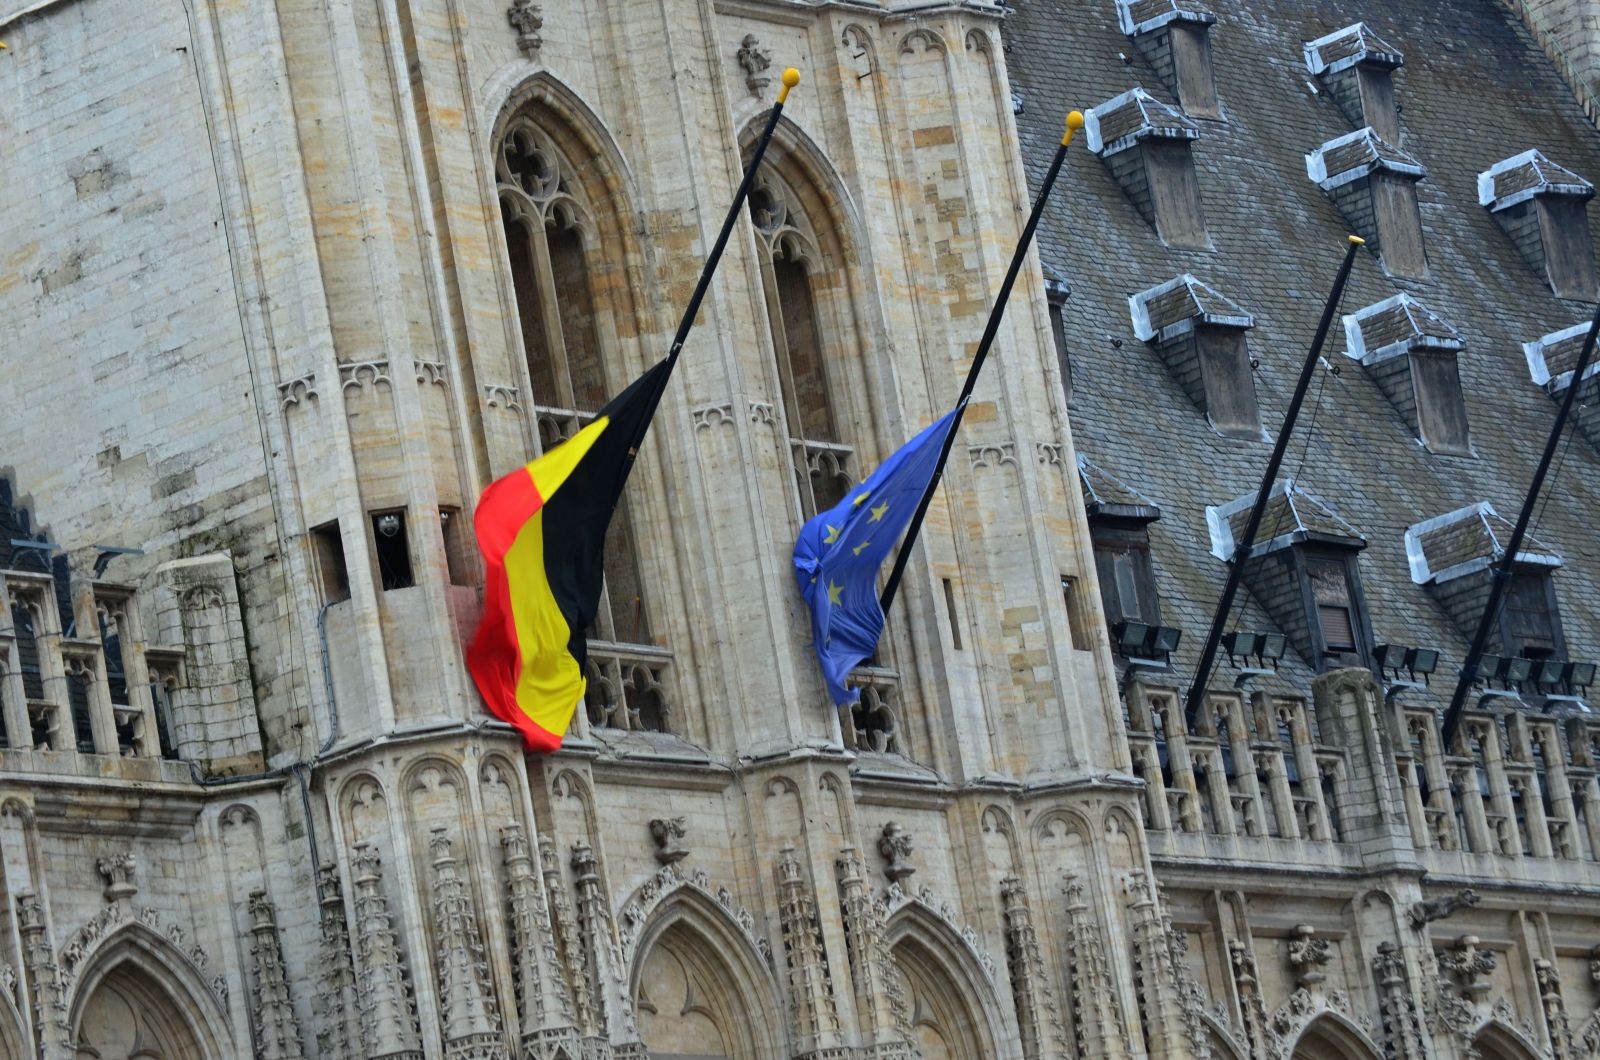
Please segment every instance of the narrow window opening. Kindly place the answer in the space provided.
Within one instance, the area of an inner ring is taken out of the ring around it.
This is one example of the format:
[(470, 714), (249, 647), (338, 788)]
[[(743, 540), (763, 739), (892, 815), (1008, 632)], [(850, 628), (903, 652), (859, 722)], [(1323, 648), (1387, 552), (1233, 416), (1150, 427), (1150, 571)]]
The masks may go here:
[(1162, 241), (1171, 246), (1196, 249), (1209, 249), (1209, 242), (1203, 212), (1199, 185), (1188, 140), (1148, 141), (1143, 145), (1147, 176), (1157, 232)]
[(380, 585), (384, 591), (413, 587), (414, 581), (404, 510), (374, 512), (371, 518)]
[(1077, 579), (1063, 574), (1061, 578), (1062, 594), (1068, 617), (1068, 624), (1072, 647), (1076, 651), (1087, 651), (1091, 649), (1086, 630), (1087, 616), (1082, 613), (1077, 591)]
[(593, 412), (604, 406), (608, 396), (595, 325), (595, 310), (582, 240), (576, 227), (569, 225), (547, 233), (552, 275), (573, 400), (578, 411)]
[(334, 520), (311, 529), (311, 537), (324, 603), (338, 602), (350, 598), (350, 588), (342, 538), (338, 521)]
[(532, 399), (535, 404), (560, 405), (547, 331), (543, 315), (543, 300), (536, 286), (532, 237), (527, 224), (508, 215), (505, 220), (505, 231), (516, 303), (522, 334), (524, 353), (532, 388)]
[(1364, 666), (1367, 652), (1347, 562), (1339, 559), (1313, 559), (1306, 564), (1306, 575), (1315, 612), (1317, 638), (1320, 642), (1319, 657), (1323, 666)]
[(460, 586), (470, 586), (475, 584), (473, 563), (471, 553), (471, 535), (458, 507), (440, 506), (440, 520), (450, 584)]
[(956, 650), (963, 650), (963, 643), (952, 580), (945, 577), (942, 581), (943, 590), (952, 637), (953, 645)]

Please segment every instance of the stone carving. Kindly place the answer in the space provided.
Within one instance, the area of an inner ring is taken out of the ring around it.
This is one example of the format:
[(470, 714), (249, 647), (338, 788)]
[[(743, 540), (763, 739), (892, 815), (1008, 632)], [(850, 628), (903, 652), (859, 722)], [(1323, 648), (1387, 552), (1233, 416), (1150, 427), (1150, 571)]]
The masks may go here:
[(1230, 963), (1240, 1005), (1246, 1038), (1250, 1045), (1250, 1055), (1267, 1056), (1272, 1046), (1269, 1023), (1262, 994), (1257, 965), (1249, 944), (1242, 939), (1232, 939), (1228, 944)]
[(1029, 1060), (1049, 1056), (1066, 1056), (1069, 1052), (1063, 1022), (1050, 987), (1050, 976), (1041, 954), (1025, 887), (1019, 877), (1009, 876), (1001, 881), (1000, 890), (1005, 927), (1007, 964), (1025, 1057)]
[(318, 392), (315, 387), (315, 372), (278, 384), (281, 408), (285, 410), (318, 397)]
[(1480, 1002), (1492, 987), (1484, 980), (1497, 966), (1496, 956), (1492, 951), (1479, 948), (1480, 938), (1470, 935), (1463, 935), (1458, 938), (1452, 947), (1437, 951), (1436, 957), (1441, 972), (1455, 979), (1460, 989), (1460, 996), (1471, 1002)]
[(764, 93), (771, 81), (771, 76), (766, 73), (771, 64), (772, 53), (769, 48), (762, 47), (754, 34), (745, 34), (736, 55), (736, 60), (745, 74), (745, 84), (751, 95), (759, 97)]
[(1406, 980), (1404, 958), (1395, 943), (1386, 941), (1378, 945), (1372, 964), (1379, 997), (1381, 1022), (1388, 1056), (1393, 1060), (1423, 1060), (1426, 1054), (1418, 1007), (1409, 990)]
[(1186, 1057), (1196, 1047), (1185, 1021), (1168, 939), (1170, 920), (1164, 923), (1155, 890), (1147, 873), (1135, 870), (1127, 877), (1128, 911), (1131, 926), (1134, 973), (1141, 1020), (1145, 1028), (1149, 1054), (1153, 1060)]
[(41, 904), (34, 892), (22, 892), (17, 895), (16, 911), (23, 949), (24, 967), (32, 985), (33, 1014), (40, 1053), (43, 1057), (73, 1056), (67, 1020), (66, 999), (69, 989), (60, 972), (45, 923)]
[(424, 385), (432, 384), (448, 389), (447, 365), (443, 362), (422, 360), (416, 360), (415, 365), (415, 376), (418, 383)]
[(501, 1024), (476, 913), (459, 873), (445, 825), (432, 826), (428, 843), (433, 859), (432, 913), (439, 990), (438, 998), (445, 1043), (445, 1057), (454, 1060), (508, 1060), (501, 1032)]
[(542, 883), (534, 871), (530, 846), (523, 826), (513, 821), (499, 829), (507, 882), (514, 975), (521, 1016), (520, 1037), (523, 1057), (544, 1060), (565, 1049), (570, 1056), (578, 1053), (578, 1034), (571, 999), (562, 969)]
[(392, 385), (388, 360), (372, 360), (368, 361), (340, 363), (339, 368), (342, 389), (347, 392), (353, 390), (362, 390), (370, 388), (376, 391), (379, 386), (387, 388)]
[(973, 470), (1010, 466), (1016, 467), (1015, 445), (1012, 441), (999, 444), (969, 445), (968, 449), (970, 465)]
[(690, 851), (681, 844), (686, 832), (685, 817), (651, 819), (649, 823), (649, 830), (656, 847), (655, 856), (657, 861), (664, 865), (673, 864), (687, 856)]
[(515, 386), (500, 384), (484, 384), (484, 389), (487, 407), (494, 408), (503, 408), (514, 412), (522, 410), (519, 391)]
[(1415, 903), (1407, 912), (1408, 920), (1414, 928), (1421, 930), (1428, 923), (1449, 917), (1461, 908), (1476, 906), (1481, 899), (1476, 891), (1470, 888), (1465, 888), (1453, 894)]
[(671, 894), (682, 888), (691, 888), (712, 899), (733, 918), (742, 933), (758, 951), (769, 966), (773, 965), (773, 950), (767, 939), (755, 930), (755, 917), (745, 908), (737, 904), (731, 892), (724, 885), (711, 892), (707, 874), (700, 870), (685, 878), (674, 863), (668, 863), (643, 883), (619, 913), (622, 954), (629, 960), (637, 943), (638, 933), (656, 907)]
[(254, 961), (255, 983), (253, 1014), (256, 1032), (256, 1054), (263, 1060), (303, 1060), (304, 1055), (281, 951), (273, 906), (262, 889), (250, 891), (247, 904), (251, 923), (251, 954)]
[(1036, 455), (1039, 463), (1051, 466), (1061, 466), (1063, 462), (1063, 447), (1060, 443), (1036, 442), (1035, 447)]
[(196, 611), (224, 607), (225, 599), (223, 593), (217, 586), (207, 583), (201, 583), (186, 588), (179, 596), (180, 607), (187, 611)]
[(772, 403), (764, 402), (749, 402), (749, 407), (750, 422), (770, 427), (776, 424), (775, 408)]
[(1315, 929), (1309, 925), (1298, 925), (1288, 945), (1288, 962), (1295, 972), (1297, 985), (1308, 989), (1316, 987), (1327, 979), (1322, 969), (1331, 959), (1331, 949), (1327, 940), (1315, 938)]
[(632, 996), (627, 986), (625, 964), (593, 848), (581, 838), (573, 844), (571, 865), (574, 873), (574, 885), (577, 896), (577, 924), (600, 1032), (604, 1036), (609, 1032), (610, 1040), (632, 1043), (638, 1039)]
[(839, 1046), (840, 1023), (827, 954), (823, 944), (814, 896), (793, 847), (781, 849), (775, 870), (779, 894), (779, 910), (797, 1049), (799, 1054)]
[(1589, 973), (1591, 981), (1596, 987), (1600, 987), (1600, 945), (1591, 948), (1589, 955)]
[(537, 841), (541, 870), (551, 911), (552, 933), (571, 994), (574, 1013), (581, 1031), (588, 1038), (596, 1034), (596, 1018), (588, 976), (585, 971), (582, 944), (578, 937), (575, 918), (562, 878), (558, 857), (552, 840), (547, 836), (540, 836)]
[(1127, 1055), (1127, 1033), (1113, 975), (1108, 962), (1106, 945), (1098, 923), (1090, 914), (1082, 885), (1076, 876), (1068, 875), (1065, 882), (1067, 922), (1067, 953), (1069, 1009), (1074, 1031), (1082, 1054), (1117, 1060)]
[(1562, 995), (1559, 975), (1553, 963), (1544, 957), (1534, 960), (1535, 975), (1550, 1043), (1552, 1057), (1556, 1060), (1568, 1060), (1572, 1055), (1572, 1035)]
[[(60, 975), (62, 990), (70, 990), (83, 966), (108, 937), (125, 924), (137, 922), (168, 941), (191, 963), (204, 980), (209, 970), (209, 957), (201, 946), (189, 943), (186, 933), (180, 925), (163, 920), (157, 911), (148, 907), (135, 908), (124, 900), (106, 906), (72, 935), (60, 951)], [(228, 994), (225, 976), (217, 975), (208, 979), (213, 992), (226, 1007)]]
[(855, 989), (857, 1010), (863, 1034), (877, 1048), (873, 1055), (888, 1060), (909, 1060), (912, 1055), (910, 1020), (906, 998), (890, 955), (884, 921), (867, 885), (865, 863), (858, 850), (846, 847), (835, 862), (852, 982)]
[(916, 868), (908, 861), (914, 850), (910, 834), (896, 822), (888, 822), (884, 826), (878, 841), (878, 850), (887, 862), (884, 872), (892, 884), (899, 884), (916, 872)]
[(335, 864), (325, 863), (318, 869), (321, 894), (321, 950), (316, 1013), (320, 1027), (317, 1036), (319, 1056), (343, 1056), (359, 1054), (362, 1041), (359, 1006), (341, 880)]
[(724, 425), (731, 426), (735, 423), (734, 409), (732, 403), (717, 403), (703, 406), (693, 409), (691, 413), (696, 430), (705, 430)]
[(356, 890), (354, 905), (361, 978), (362, 1030), (367, 1055), (393, 1060), (422, 1060), (423, 1054), (405, 958), (395, 935), (382, 883), (379, 854), (370, 843), (364, 842), (355, 845), (352, 861)]
[(0, 963), (0, 990), (20, 1006), (21, 1000), (21, 993), (18, 986), (18, 978), (15, 970), (10, 964)]
[(543, 43), (540, 31), (543, 26), (542, 9), (530, 0), (514, 0), (507, 10), (508, 23), (517, 31), (517, 43), (520, 51), (530, 59), (535, 58)]
[(130, 900), (137, 892), (137, 887), (133, 881), (136, 865), (136, 857), (132, 851), (103, 857), (97, 859), (97, 870), (107, 883), (103, 893), (106, 900), (112, 902)]

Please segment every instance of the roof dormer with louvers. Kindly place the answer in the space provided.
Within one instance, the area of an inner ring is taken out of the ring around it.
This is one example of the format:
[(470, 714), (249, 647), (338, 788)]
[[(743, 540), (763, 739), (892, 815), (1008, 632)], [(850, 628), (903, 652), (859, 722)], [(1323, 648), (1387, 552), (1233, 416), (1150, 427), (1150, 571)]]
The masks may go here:
[(1173, 279), (1132, 296), (1129, 301), (1132, 326), (1136, 336), (1158, 352), (1166, 366), (1216, 430), (1225, 436), (1255, 440), (1262, 436), (1245, 332), (1254, 327), (1254, 318), (1239, 305), (1187, 273)]
[[(1414, 524), (1405, 531), (1405, 543), (1412, 581), (1425, 587), (1464, 635), (1472, 635), (1484, 611), (1493, 585), (1493, 567), (1503, 559), (1513, 530), (1512, 523), (1499, 515), (1490, 503), (1483, 501)], [(1513, 571), (1549, 573), (1562, 565), (1562, 557), (1530, 535), (1525, 535), (1514, 559)]]
[(1220, 118), (1221, 112), (1216, 90), (1209, 34), (1210, 27), (1217, 21), (1214, 13), (1185, 0), (1117, 0), (1118, 15), (1123, 32), (1132, 39), (1136, 47), (1188, 115), (1207, 118)]
[(1453, 455), (1471, 455), (1472, 449), (1457, 357), (1465, 345), (1456, 329), (1410, 294), (1404, 293), (1369, 306), (1344, 317), (1347, 356), (1361, 363), (1414, 433), (1431, 452)]
[(1134, 88), (1091, 109), (1085, 116), (1085, 134), (1089, 151), (1099, 155), (1140, 213), (1166, 244), (1202, 249), (1209, 248), (1190, 145), (1200, 135), (1198, 127), (1178, 109), (1155, 98), (1142, 88)]
[(1354, 127), (1373, 127), (1389, 143), (1399, 143), (1401, 139), (1391, 73), (1405, 63), (1403, 55), (1362, 21), (1304, 44), (1305, 61), (1308, 71), (1319, 79)]
[(1587, 203), (1595, 194), (1593, 183), (1557, 164), (1535, 149), (1507, 158), (1478, 175), (1479, 200), (1514, 243), (1527, 264), (1547, 282), (1558, 297), (1589, 300), (1595, 297), (1597, 283), (1593, 247), (1587, 216)]
[(1368, 126), (1327, 142), (1306, 156), (1308, 176), (1331, 197), (1352, 228), (1377, 251), (1387, 273), (1421, 279), (1428, 275), (1415, 184), (1426, 175), (1422, 164)]
[[(1523, 344), (1532, 380), (1557, 401), (1562, 400), (1567, 389), (1573, 385), (1575, 369), (1592, 322), (1583, 322)], [(1596, 448), (1600, 450), (1600, 349), (1592, 352), (1579, 382), (1580, 391), (1575, 401), (1573, 416), (1580, 430)]]

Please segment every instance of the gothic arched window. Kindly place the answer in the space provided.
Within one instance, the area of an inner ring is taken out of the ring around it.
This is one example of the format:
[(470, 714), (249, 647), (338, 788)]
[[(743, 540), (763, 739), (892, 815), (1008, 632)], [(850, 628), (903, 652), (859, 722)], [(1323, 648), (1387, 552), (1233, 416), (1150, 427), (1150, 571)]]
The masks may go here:
[[(632, 310), (618, 301), (611, 273), (621, 273), (622, 248), (610, 244), (624, 223), (602, 181), (580, 179), (569, 155), (530, 106), (509, 119), (496, 145), (495, 172), (515, 301), (541, 445), (547, 449), (572, 436), (632, 379), (615, 342), (620, 323)], [(606, 537), (604, 590), (596, 619), (588, 634), (586, 713), (589, 725), (628, 729), (671, 730), (667, 667), (671, 656), (654, 638), (629, 491), (625, 492)]]

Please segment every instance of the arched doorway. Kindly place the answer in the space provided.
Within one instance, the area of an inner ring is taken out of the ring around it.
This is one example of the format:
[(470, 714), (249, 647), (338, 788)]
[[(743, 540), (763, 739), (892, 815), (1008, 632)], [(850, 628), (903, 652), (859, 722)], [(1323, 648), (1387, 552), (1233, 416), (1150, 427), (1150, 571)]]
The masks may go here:
[(120, 930), (94, 950), (80, 976), (70, 1008), (68, 1026), (76, 1060), (220, 1060), (234, 1054), (224, 1016), (191, 963), (166, 940), (135, 923)]
[(1479, 1031), (1473, 1042), (1473, 1049), (1482, 1060), (1536, 1060), (1538, 1053), (1515, 1031), (1498, 1022), (1491, 1021)]
[(1306, 1027), (1295, 1044), (1291, 1060), (1378, 1060), (1378, 1054), (1354, 1025), (1331, 1013), (1325, 1013), (1314, 1020)]
[(992, 988), (974, 961), (968, 959), (959, 935), (913, 903), (894, 915), (889, 924), (891, 952), (905, 999), (913, 1039), (923, 1060), (988, 1060), (1003, 1055), (997, 1047), (990, 1010), (994, 1002)]
[(786, 1054), (776, 985), (765, 966), (736, 927), (695, 893), (686, 891), (665, 901), (640, 937), (632, 983), (639, 1032), (652, 1060), (757, 1060)]

